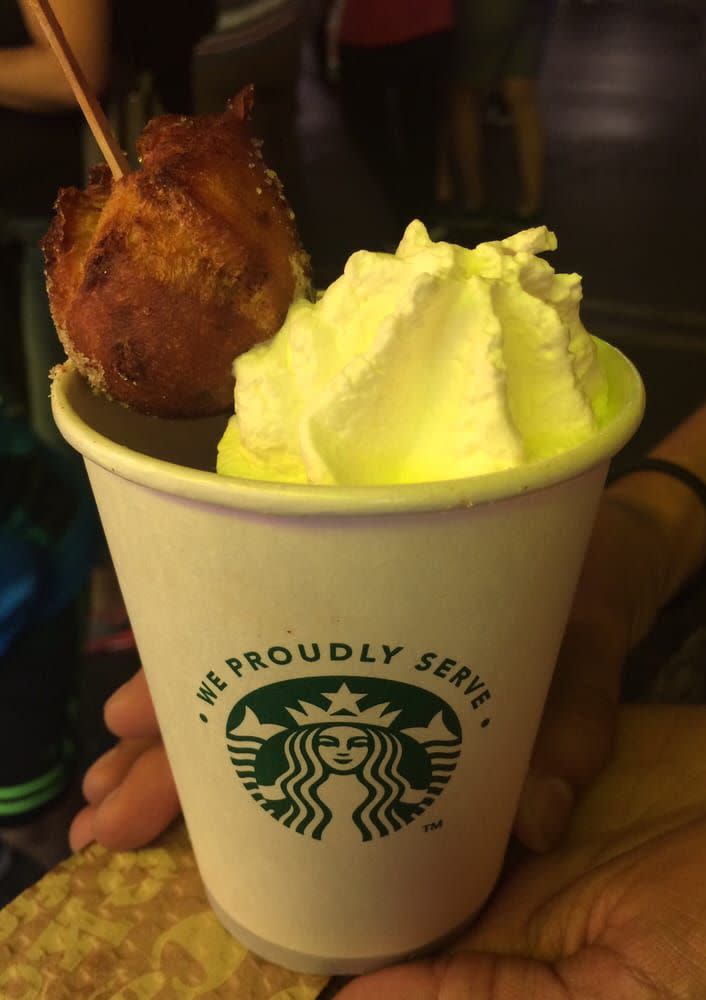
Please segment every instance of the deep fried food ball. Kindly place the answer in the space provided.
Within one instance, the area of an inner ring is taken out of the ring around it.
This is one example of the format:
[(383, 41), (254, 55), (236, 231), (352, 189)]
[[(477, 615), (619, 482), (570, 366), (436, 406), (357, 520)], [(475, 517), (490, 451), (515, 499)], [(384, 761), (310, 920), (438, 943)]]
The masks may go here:
[(277, 332), (294, 297), (309, 293), (309, 261), (299, 242), (293, 216), (276, 175), (267, 168), (247, 127), (253, 88), (248, 88), (232, 100), (224, 114), (189, 117), (166, 115), (150, 121), (137, 144), (143, 167), (114, 182), (105, 166), (94, 171), (86, 191), (71, 188), (60, 191), (53, 221), (44, 242), (48, 291), (54, 321), (67, 354), (95, 389), (142, 412), (168, 417), (209, 415), (233, 409), (233, 358)]

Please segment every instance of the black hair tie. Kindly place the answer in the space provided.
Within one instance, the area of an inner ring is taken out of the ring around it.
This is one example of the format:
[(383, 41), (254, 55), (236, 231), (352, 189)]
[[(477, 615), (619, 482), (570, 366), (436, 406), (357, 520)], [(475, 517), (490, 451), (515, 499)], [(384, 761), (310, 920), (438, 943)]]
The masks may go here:
[(689, 488), (698, 498), (706, 509), (706, 482), (689, 470), (678, 464), (661, 458), (645, 458), (619, 473), (612, 481), (616, 482), (628, 475), (643, 471), (653, 471), (662, 473), (676, 479)]

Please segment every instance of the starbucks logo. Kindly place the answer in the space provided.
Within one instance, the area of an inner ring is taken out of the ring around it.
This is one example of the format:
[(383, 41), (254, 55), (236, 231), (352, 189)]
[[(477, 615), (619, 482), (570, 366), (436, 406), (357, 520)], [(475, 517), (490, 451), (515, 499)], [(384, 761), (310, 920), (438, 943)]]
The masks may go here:
[(316, 839), (338, 838), (368, 841), (391, 834), (414, 821), (437, 799), (452, 776), (460, 752), (461, 728), (455, 712), (438, 696), (414, 685), (377, 678), (329, 676), (285, 681), (263, 687), (237, 702), (228, 716), (226, 732), (228, 750), (237, 775), (254, 800), (277, 821), (300, 834)]

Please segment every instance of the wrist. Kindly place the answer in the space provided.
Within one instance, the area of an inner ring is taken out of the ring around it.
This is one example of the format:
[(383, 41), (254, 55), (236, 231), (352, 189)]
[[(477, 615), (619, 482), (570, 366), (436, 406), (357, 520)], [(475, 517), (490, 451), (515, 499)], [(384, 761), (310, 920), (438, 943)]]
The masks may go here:
[(667, 597), (671, 575), (667, 526), (662, 513), (646, 496), (644, 486), (637, 490), (635, 481), (639, 478), (636, 474), (606, 490), (601, 499), (590, 543), (579, 582), (570, 621), (573, 630), (580, 630), (600, 658), (614, 666), (618, 659), (621, 663), (630, 651), (649, 630)]
[(698, 496), (679, 480), (655, 470), (636, 468), (616, 482), (605, 493), (601, 507), (611, 521), (614, 548), (604, 566), (610, 567), (611, 578), (606, 580), (605, 586), (611, 601), (626, 615), (629, 626), (628, 650), (646, 635), (660, 612), (703, 563), (706, 552), (706, 511)]
[(689, 461), (670, 455), (662, 455), (657, 452), (627, 471), (606, 491), (614, 500), (630, 508), (643, 519), (646, 529), (656, 533), (656, 538), (645, 538), (645, 543), (659, 543), (662, 577), (662, 604), (666, 603), (692, 575), (700, 569), (706, 560), (706, 481), (691, 469)]

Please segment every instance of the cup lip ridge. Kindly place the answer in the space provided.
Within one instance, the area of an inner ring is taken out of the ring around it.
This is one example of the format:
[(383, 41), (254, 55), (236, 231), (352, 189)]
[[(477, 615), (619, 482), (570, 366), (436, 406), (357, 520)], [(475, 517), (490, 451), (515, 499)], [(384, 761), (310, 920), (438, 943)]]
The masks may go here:
[(224, 476), (157, 459), (127, 447), (96, 431), (74, 410), (69, 397), (76, 383), (84, 380), (70, 361), (58, 367), (52, 374), (51, 396), (53, 415), (64, 438), (87, 460), (130, 482), (179, 498), (218, 507), (276, 514), (338, 515), (416, 512), (464, 508), (526, 494), (575, 478), (598, 465), (609, 461), (634, 434), (644, 414), (645, 396), (643, 383), (633, 363), (614, 346), (594, 337), (601, 354), (623, 373), (621, 379), (624, 404), (618, 413), (585, 442), (560, 454), (521, 466), (477, 476), (434, 482), (368, 486), (329, 486), (258, 481)]

